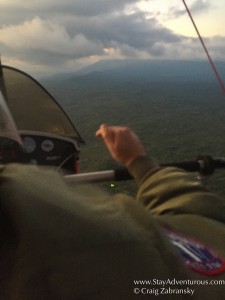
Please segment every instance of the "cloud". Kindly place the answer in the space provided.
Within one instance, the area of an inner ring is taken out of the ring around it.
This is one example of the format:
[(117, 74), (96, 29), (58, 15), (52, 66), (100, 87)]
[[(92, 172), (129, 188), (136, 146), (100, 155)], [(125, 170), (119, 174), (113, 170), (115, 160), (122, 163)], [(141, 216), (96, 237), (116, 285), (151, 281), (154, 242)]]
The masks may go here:
[[(99, 54), (103, 53), (102, 44), (88, 40), (82, 33), (78, 33), (71, 37), (67, 32), (65, 28), (57, 24), (36, 17), (32, 20), (17, 26), (11, 26), (5, 27), (0, 30), (1, 42), (2, 46), (4, 45), (11, 53), (15, 55), (20, 52), (20, 56), (25, 56), (27, 60), (31, 59), (35, 62), (39, 59), (46, 63), (52, 63), (52, 61), (63, 60), (72, 58), (75, 59), (95, 54)], [(40, 55), (35, 55), (42, 51), (43, 58), (40, 59)]]
[(124, 44), (137, 49), (150, 49), (153, 44), (158, 41), (170, 42), (179, 41), (179, 37), (171, 32), (171, 31), (159, 25), (155, 18), (146, 20), (144, 13), (136, 12), (130, 15), (127, 15), (123, 13), (119, 13), (108, 18), (108, 16), (100, 18), (78, 19), (77, 22), (73, 23), (71, 32), (76, 31), (81, 32), (89, 39), (96, 39), (102, 42), (107, 47), (111, 45), (111, 43)]
[[(181, 59), (202, 57), (201, 47), (197, 39), (192, 39), (177, 35), (170, 30), (162, 26), (153, 15), (141, 11), (135, 6), (136, 0), (92, 0), (90, 6), (89, 1), (67, 0), (63, 1), (55, 0), (22, 0), (0, 0), (1, 8), (3, 7), (3, 20), (1, 17), (0, 36), (0, 49), (4, 61), (15, 62), (15, 66), (23, 64), (33, 70), (49, 70), (54, 71), (74, 69), (86, 64), (102, 59), (127, 58), (146, 58)], [(210, 45), (210, 49), (216, 57), (225, 59), (222, 50), (224, 39), (220, 38), (207, 41)], [(193, 3), (192, 9), (199, 12), (209, 6), (208, 1), (198, 0)], [(179, 14), (179, 10), (172, 10), (173, 15)]]
[(211, 4), (208, 0), (197, 0), (192, 4), (191, 9), (193, 13), (197, 13), (205, 11), (209, 11), (207, 10), (211, 9), (212, 5)]
[(225, 53), (224, 49), (225, 41), (225, 37), (220, 36), (216, 36), (211, 38), (206, 39), (207, 46), (211, 56), (212, 56), (214, 60), (225, 60)]
[[(155, 51), (154, 46), (157, 42), (168, 43), (180, 42), (180, 38), (169, 30), (159, 25), (154, 18), (146, 20), (144, 13), (138, 12), (128, 14), (121, 12), (109, 15), (100, 16), (93, 16), (88, 18), (81, 16), (74, 18), (68, 17), (66, 20), (57, 22), (36, 17), (19, 25), (14, 25), (6, 26), (0, 29), (0, 43), (4, 53), (10, 54), (30, 62), (38, 64), (44, 63), (49, 65), (53, 63), (58, 64), (71, 60), (81, 59), (85, 57), (107, 55), (107, 48), (108, 49), (115, 49), (114, 54), (122, 56), (137, 56), (138, 52), (145, 52), (154, 56)], [(108, 55), (113, 55), (111, 50)]]
[(61, 18), (64, 16), (86, 16), (84, 17), (99, 16), (105, 14), (123, 10), (126, 6), (137, 2), (137, 0), (93, 0), (89, 1), (83, 0), (63, 0), (65, 1), (57, 0), (12, 0), (0, 0), (1, 10), (1, 22), (7, 25), (10, 24), (14, 24), (22, 22), (25, 20), (30, 20), (37, 16), (41, 18), (56, 19)]
[[(207, 11), (212, 7), (211, 3), (207, 0), (198, 0), (194, 1), (190, 6), (187, 2), (187, 4), (192, 14), (198, 14)], [(177, 18), (181, 16), (186, 15), (187, 13), (185, 8), (179, 8), (172, 6), (169, 10), (168, 17), (171, 18)]]

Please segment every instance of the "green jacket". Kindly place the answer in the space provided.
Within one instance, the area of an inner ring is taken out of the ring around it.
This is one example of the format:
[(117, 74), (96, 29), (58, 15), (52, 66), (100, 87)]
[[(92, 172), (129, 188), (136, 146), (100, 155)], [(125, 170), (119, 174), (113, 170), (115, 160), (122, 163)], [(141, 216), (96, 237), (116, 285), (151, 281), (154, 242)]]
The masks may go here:
[[(204, 280), (192, 285), (186, 285), (195, 290), (194, 298), (204, 294), (205, 299), (223, 299), (225, 290), (225, 201), (204, 187), (194, 175), (177, 168), (152, 168), (154, 162), (145, 157), (136, 161), (131, 167), (130, 171), (135, 178), (139, 186), (137, 200), (149, 210), (153, 219), (161, 229), (161, 233), (169, 240), (177, 254), (181, 259), (181, 263), (188, 274), (189, 279), (199, 279)], [(178, 265), (173, 261), (175, 270)]]
[[(224, 202), (208, 191), (189, 175), (181, 170), (173, 168), (157, 169), (151, 160), (145, 157), (139, 159), (132, 164), (130, 171), (139, 185), (137, 201), (128, 196), (120, 194), (112, 197), (93, 186), (69, 185), (61, 175), (52, 170), (20, 165), (8, 165), (1, 171), (0, 182), (1, 207), (0, 230), (1, 243), (0, 268), (0, 299), (47, 300), (76, 300), (155, 299), (190, 299), (224, 299), (224, 285), (212, 284), (211, 280), (225, 280), (223, 260), (225, 256), (225, 230), (224, 223), (225, 217)], [(207, 272), (210, 267), (215, 274), (202, 274), (202, 255), (206, 254)], [(195, 258), (197, 267), (193, 268), (194, 261), (189, 266), (190, 256)], [(200, 254), (194, 256), (197, 246)], [(189, 245), (193, 251), (187, 252)], [(187, 254), (188, 259), (181, 255)]]

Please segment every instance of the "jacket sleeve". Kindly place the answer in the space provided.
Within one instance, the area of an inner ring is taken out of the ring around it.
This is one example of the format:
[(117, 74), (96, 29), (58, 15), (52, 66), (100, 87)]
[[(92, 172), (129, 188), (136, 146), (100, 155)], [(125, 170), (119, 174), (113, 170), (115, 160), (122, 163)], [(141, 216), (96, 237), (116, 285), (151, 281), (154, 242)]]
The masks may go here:
[(160, 168), (155, 161), (147, 157), (140, 157), (130, 166), (129, 170), (135, 179), (139, 187), (137, 196), (137, 200), (147, 207), (153, 214), (157, 215), (168, 214), (172, 215), (181, 214), (192, 214), (204, 216), (216, 220), (220, 221), (225, 223), (225, 202), (220, 198), (206, 188), (190, 173), (174, 167)]

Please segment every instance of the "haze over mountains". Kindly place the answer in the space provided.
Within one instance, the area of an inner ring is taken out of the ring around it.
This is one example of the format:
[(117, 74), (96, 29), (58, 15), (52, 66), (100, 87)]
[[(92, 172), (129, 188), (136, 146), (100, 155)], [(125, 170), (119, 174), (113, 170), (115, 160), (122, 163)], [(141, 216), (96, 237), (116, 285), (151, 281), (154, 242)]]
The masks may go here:
[[(213, 81), (215, 77), (208, 61), (172, 61), (166, 60), (160, 61), (138, 60), (109, 60), (111, 61), (104, 60), (88, 66), (76, 72), (72, 73), (62, 74), (53, 76), (52, 79), (76, 79), (80, 77), (84, 80), (94, 77), (99, 79), (104, 78), (104, 80), (110, 79), (117, 80), (135, 80), (140, 81), (144, 80), (145, 82), (152, 81), (160, 81), (164, 80), (169, 81), (209, 81)], [(222, 77), (225, 76), (225, 62), (216, 62), (216, 65)]]
[[(144, 143), (148, 151), (159, 159), (161, 163), (185, 160), (193, 160), (200, 154), (209, 154), (215, 157), (225, 156), (225, 98), (207, 61), (123, 61), (118, 60), (114, 61), (101, 61), (72, 74), (60, 74), (41, 81), (44, 85), (60, 103), (67, 113), (86, 142), (86, 146), (81, 148), (81, 157), (80, 161), (81, 171), (92, 171), (108, 169), (115, 166), (104, 147), (103, 143), (95, 138), (95, 131), (101, 123), (118, 124), (128, 126), (134, 129)], [(216, 175), (210, 178), (213, 188), (220, 190), (225, 194), (225, 187), (223, 176)], [(225, 81), (225, 62), (216, 62), (222, 79)]]

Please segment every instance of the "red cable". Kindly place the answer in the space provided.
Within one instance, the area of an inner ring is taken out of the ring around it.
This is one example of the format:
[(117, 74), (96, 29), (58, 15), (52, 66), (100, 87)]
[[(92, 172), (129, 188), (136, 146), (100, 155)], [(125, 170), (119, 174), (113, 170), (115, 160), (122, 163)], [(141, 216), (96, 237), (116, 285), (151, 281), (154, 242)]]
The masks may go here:
[(183, 3), (191, 20), (194, 27), (198, 35), (200, 41), (208, 58), (210, 64), (214, 72), (220, 86), (222, 90), (223, 94), (225, 94), (225, 87), (216, 68), (216, 67), (211, 58), (206, 46), (197, 27), (189, 9), (185, 1), (186, 0), (182, 0)]

